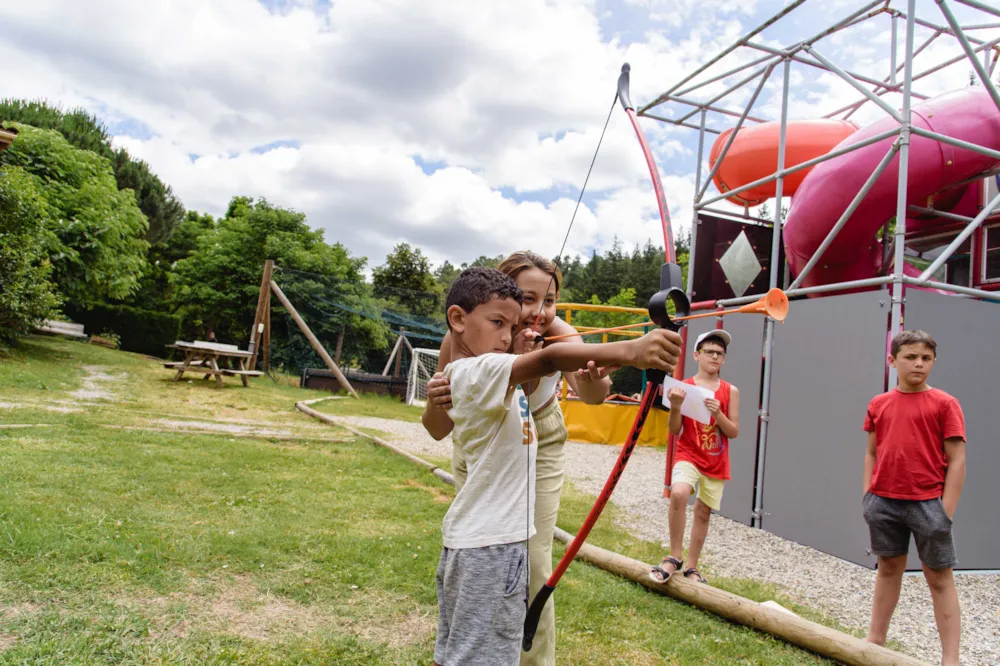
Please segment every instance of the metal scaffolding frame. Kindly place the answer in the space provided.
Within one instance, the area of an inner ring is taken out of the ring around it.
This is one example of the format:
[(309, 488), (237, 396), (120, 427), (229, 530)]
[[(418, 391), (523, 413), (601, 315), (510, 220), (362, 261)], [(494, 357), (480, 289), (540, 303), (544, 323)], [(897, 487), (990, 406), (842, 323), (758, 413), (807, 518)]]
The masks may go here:
[[(873, 0), (823, 30), (782, 50), (753, 39), (803, 5), (806, 0), (795, 0), (642, 107), (637, 115), (699, 131), (692, 230), (696, 229), (700, 212), (721, 212), (708, 206), (769, 182), (775, 182), (769, 286), (773, 288), (787, 281), (780, 257), (783, 182), (787, 175), (894, 136), (890, 149), (786, 292), (789, 297), (874, 287), (891, 289), (890, 331), (901, 330), (905, 286), (945, 290), (961, 296), (1000, 302), (1000, 293), (937, 282), (930, 278), (1000, 204), (999, 194), (974, 218), (906, 204), (910, 136), (917, 135), (1000, 159), (1000, 151), (949, 137), (911, 125), (911, 99), (925, 100), (933, 96), (914, 89), (914, 84), (945, 68), (966, 61), (1000, 110), (1000, 94), (990, 78), (1000, 57), (1000, 37), (987, 40), (969, 36), (968, 31), (1000, 28), (1000, 22), (960, 24), (950, 5), (956, 2), (994, 17), (1000, 17), (1000, 10), (975, 0), (936, 0), (944, 25), (916, 15), (916, 0), (904, 0), (905, 10), (891, 7), (893, 0)], [(785, 166), (785, 151), (791, 67), (795, 64), (834, 74), (857, 91), (861, 97), (824, 117), (848, 119), (866, 104), (874, 104), (898, 123), (895, 127), (863, 141), (794, 166)], [(899, 164), (895, 230), (892, 239), (887, 238), (888, 222), (883, 229), (884, 259), (892, 252), (892, 274), (861, 280), (801, 288), (802, 281), (818, 262), (897, 153)], [(750, 113), (775, 69), (781, 66), (782, 82), (778, 159), (773, 173), (754, 182), (716, 195), (708, 195), (713, 179), (741, 127), (746, 123), (768, 122)], [(882, 16), (891, 20), (890, 72), (880, 80), (839, 66), (816, 46), (824, 39)], [(965, 223), (965, 227), (918, 278), (903, 275), (907, 211), (936, 215), (948, 220)], [(758, 419), (756, 472), (752, 524), (761, 527), (764, 463), (767, 441), (773, 358), (774, 319), (765, 318), (763, 373)], [(720, 135), (724, 130), (711, 125), (713, 117), (737, 119), (713, 167), (705, 177), (702, 172), (706, 133)], [(914, 73), (913, 60), (933, 43), (944, 38), (954, 39), (963, 52)], [(726, 106), (726, 97), (756, 81), (755, 89), (742, 109)], [(700, 81), (696, 80), (730, 55), (747, 61)], [(712, 307), (730, 307), (757, 301), (762, 293), (712, 302)], [(697, 233), (692, 233), (687, 292), (692, 298)], [(691, 96), (716, 84), (725, 88), (702, 101)], [(902, 62), (897, 62), (898, 22), (904, 22)], [(902, 106), (898, 110), (882, 98), (889, 93), (902, 94)], [(918, 26), (932, 33), (915, 49), (915, 33)], [(673, 116), (667, 104), (681, 105), (684, 109)], [(889, 371), (889, 386), (897, 382), (894, 368)], [(735, 75), (743, 76), (730, 86), (724, 82)]]

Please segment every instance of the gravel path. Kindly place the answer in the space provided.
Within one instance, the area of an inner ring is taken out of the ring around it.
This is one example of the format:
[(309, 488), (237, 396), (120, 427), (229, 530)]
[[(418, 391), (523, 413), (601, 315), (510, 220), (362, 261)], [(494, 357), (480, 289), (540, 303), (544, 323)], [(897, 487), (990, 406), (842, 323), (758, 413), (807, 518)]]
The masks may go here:
[[(845, 626), (867, 631), (875, 572), (766, 532), (714, 515), (700, 565), (706, 575), (752, 579), (776, 584), (793, 599), (835, 618)], [(638, 446), (611, 499), (619, 509), (619, 525), (640, 538), (667, 544), (667, 500), (662, 497), (664, 465), (663, 452)], [(1000, 664), (1000, 575), (957, 575), (956, 580), (963, 616), (962, 639), (962, 665), (979, 666)], [(892, 620), (890, 636), (927, 663), (940, 663), (940, 647), (928, 589), (922, 575), (905, 577), (900, 600)], [(620, 451), (618, 447), (571, 442), (567, 444), (566, 475), (580, 491), (598, 495)], [(451, 437), (438, 442), (429, 436), (420, 424), (369, 417), (340, 417), (353, 426), (377, 429), (391, 435), (393, 443), (418, 455), (451, 456)], [(690, 507), (687, 524), (689, 531), (692, 521)]]

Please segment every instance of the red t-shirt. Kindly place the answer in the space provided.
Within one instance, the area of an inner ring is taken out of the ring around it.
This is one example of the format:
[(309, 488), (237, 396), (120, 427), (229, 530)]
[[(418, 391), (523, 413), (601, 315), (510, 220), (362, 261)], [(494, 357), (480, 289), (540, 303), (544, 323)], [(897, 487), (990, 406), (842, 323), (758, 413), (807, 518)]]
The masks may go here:
[(923, 392), (909, 393), (895, 389), (877, 396), (870, 402), (864, 423), (864, 431), (876, 433), (876, 457), (869, 491), (883, 497), (908, 500), (924, 500), (942, 497), (947, 466), (943, 442), (950, 438), (965, 438), (964, 414), (957, 399), (942, 390), (932, 388)]
[[(726, 480), (730, 479), (730, 465), (728, 449), (728, 439), (717, 426), (713, 417), (707, 425), (686, 417), (682, 417), (682, 429), (677, 441), (674, 462), (687, 461), (691, 463), (707, 476)], [(728, 417), (731, 391), (731, 384), (720, 378), (720, 385), (713, 397), (720, 402), (720, 411)], [(695, 385), (694, 377), (683, 379), (683, 383)]]

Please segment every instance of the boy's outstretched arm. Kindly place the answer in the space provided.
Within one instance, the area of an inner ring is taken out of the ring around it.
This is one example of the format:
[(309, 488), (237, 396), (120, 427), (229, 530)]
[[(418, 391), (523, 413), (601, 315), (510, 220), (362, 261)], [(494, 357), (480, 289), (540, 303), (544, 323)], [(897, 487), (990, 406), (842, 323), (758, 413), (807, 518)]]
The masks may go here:
[(876, 459), (876, 444), (877, 440), (875, 431), (868, 432), (868, 440), (864, 463), (864, 470), (863, 493), (867, 493), (871, 485), (873, 470)]
[(681, 352), (681, 338), (679, 333), (663, 329), (656, 329), (639, 339), (601, 344), (556, 344), (531, 353), (520, 355), (514, 360), (509, 382), (513, 386), (557, 372), (571, 372), (585, 368), (591, 360), (599, 367), (628, 365), (642, 369), (658, 369), (671, 374)]
[(966, 441), (961, 438), (950, 438), (945, 440), (944, 445), (945, 454), (948, 461), (948, 466), (946, 474), (942, 502), (949, 517), (953, 519), (958, 505), (966, 473)]

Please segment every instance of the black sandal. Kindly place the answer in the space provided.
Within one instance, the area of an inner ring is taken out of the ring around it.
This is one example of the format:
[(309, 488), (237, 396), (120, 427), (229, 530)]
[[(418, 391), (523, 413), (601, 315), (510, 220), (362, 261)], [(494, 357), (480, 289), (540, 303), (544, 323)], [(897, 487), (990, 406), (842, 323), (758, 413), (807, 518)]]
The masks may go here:
[[(664, 558), (659, 566), (652, 567), (649, 576), (655, 582), (663, 584), (667, 582), (671, 576), (679, 571), (683, 565), (683, 561), (669, 556)], [(675, 570), (668, 572), (661, 567), (666, 563), (674, 565)]]
[(683, 571), (683, 576), (686, 580), (690, 574), (694, 574), (698, 577), (695, 580), (700, 583), (706, 583), (707, 585), (707, 580), (703, 576), (695, 567), (691, 567)]

